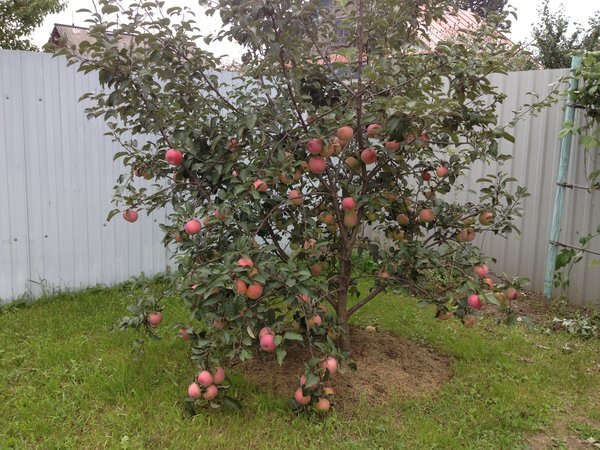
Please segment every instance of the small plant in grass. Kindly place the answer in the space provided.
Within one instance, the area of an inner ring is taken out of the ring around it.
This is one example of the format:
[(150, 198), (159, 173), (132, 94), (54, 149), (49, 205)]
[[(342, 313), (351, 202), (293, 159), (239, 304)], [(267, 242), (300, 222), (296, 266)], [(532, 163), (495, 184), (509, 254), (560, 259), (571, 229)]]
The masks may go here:
[[(336, 2), (326, 8), (320, 0), (286, 0), (278, 2), (241, 0), (206, 3), (208, 15), (219, 14), (226, 27), (214, 35), (203, 36), (196, 23), (179, 6), (159, 13), (162, 2), (146, 2), (129, 7), (118, 1), (100, 0), (98, 12), (90, 13), (90, 41), (69, 56), (85, 72), (96, 71), (106, 92), (89, 94), (89, 117), (104, 117), (122, 150), (115, 154), (131, 171), (119, 178), (114, 195), (120, 211), (148, 211), (168, 206), (168, 222), (162, 225), (166, 244), (174, 248), (177, 267), (174, 294), (189, 306), (190, 317), (185, 329), (198, 370), (213, 374), (225, 359), (246, 360), (259, 351), (273, 356), (283, 364), (289, 345), (309, 346), (314, 356), (308, 361), (295, 406), (326, 413), (333, 401), (323, 384), (335, 380), (335, 371), (351, 368), (350, 317), (388, 288), (419, 284), (428, 270), (445, 266), (455, 282), (445, 296), (434, 299), (461, 319), (468, 314), (467, 297), (476, 290), (480, 303), (496, 302), (489, 284), (472, 271), (486, 259), (474, 251), (473, 240), (484, 231), (506, 235), (515, 230), (512, 220), (520, 215), (520, 202), (527, 193), (504, 173), (482, 177), (479, 202), (460, 204), (446, 194), (460, 187), (460, 177), (476, 162), (501, 162), (509, 158), (499, 152), (498, 139), (513, 139), (504, 126), (499, 125), (495, 110), (505, 97), (486, 78), (493, 73), (503, 73), (514, 49), (496, 37), (495, 24), (484, 24), (469, 37), (459, 35), (427, 49), (428, 24), (452, 13), (443, 2), (374, 1)], [(232, 38), (244, 47), (243, 70), (229, 86), (218, 80), (219, 58), (190, 41), (201, 36), (208, 43)], [(210, 390), (196, 380), (190, 386), (190, 399), (217, 405), (226, 398), (221, 386)], [(139, 300), (140, 313), (128, 322), (153, 334), (155, 329), (144, 314), (159, 311), (156, 304)], [(392, 243), (380, 246), (363, 232), (368, 226), (384, 233)], [(362, 264), (360, 274), (355, 265), (358, 252), (369, 252), (375, 265)], [(373, 282), (368, 293), (359, 292), (359, 281), (368, 276)], [(345, 45), (336, 49), (331, 46), (341, 34), (348, 36)]]

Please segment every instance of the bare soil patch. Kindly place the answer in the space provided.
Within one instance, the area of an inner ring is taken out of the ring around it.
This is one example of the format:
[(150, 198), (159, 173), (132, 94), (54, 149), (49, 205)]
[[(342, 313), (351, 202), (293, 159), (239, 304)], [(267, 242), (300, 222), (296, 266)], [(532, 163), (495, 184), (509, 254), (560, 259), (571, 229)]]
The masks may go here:
[[(391, 403), (394, 398), (404, 398), (421, 399), (433, 396), (451, 376), (450, 358), (435, 353), (426, 347), (388, 332), (372, 332), (357, 328), (351, 328), (352, 360), (357, 363), (358, 370), (334, 374), (327, 384), (335, 390), (335, 407), (341, 411), (352, 411), (363, 395), (368, 404), (381, 406)], [(304, 372), (304, 363), (311, 357), (309, 349), (298, 346), (289, 350), (283, 365), (279, 366), (272, 355), (262, 354), (237, 366), (248, 381), (267, 390), (280, 395), (291, 397), (299, 385), (299, 378)]]

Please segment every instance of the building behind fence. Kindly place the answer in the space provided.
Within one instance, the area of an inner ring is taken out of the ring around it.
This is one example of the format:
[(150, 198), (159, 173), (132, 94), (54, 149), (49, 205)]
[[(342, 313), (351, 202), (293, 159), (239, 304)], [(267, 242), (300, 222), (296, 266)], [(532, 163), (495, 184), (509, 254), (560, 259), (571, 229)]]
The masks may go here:
[[(161, 241), (163, 236), (158, 224), (167, 220), (165, 211), (156, 211), (149, 218), (143, 213), (134, 225), (120, 220), (106, 221), (115, 180), (124, 168), (119, 161), (113, 163), (112, 156), (119, 148), (105, 134), (107, 128), (102, 120), (87, 120), (84, 113), (85, 105), (77, 101), (82, 94), (100, 89), (96, 76), (79, 74), (61, 58), (52, 58), (49, 54), (0, 50), (0, 296), (0, 303), (58, 288), (77, 289), (98, 284), (112, 285), (143, 273), (151, 275), (165, 270), (170, 261)], [(515, 156), (501, 170), (513, 174), (533, 195), (525, 201), (525, 213), (520, 225), (523, 234), (507, 239), (486, 235), (481, 243), (485, 252), (497, 258), (496, 271), (531, 278), (533, 289), (542, 290), (559, 148), (558, 134), (562, 119), (561, 106), (557, 105), (534, 118), (528, 118), (516, 127), (516, 144), (503, 142), (500, 149)], [(509, 96), (500, 113), (501, 122), (508, 122), (519, 105), (532, 100), (526, 93), (534, 91), (544, 95), (553, 81), (567, 74), (566, 70), (541, 71), (513, 73), (491, 79)], [(579, 237), (593, 231), (600, 222), (600, 194), (574, 190), (568, 192), (561, 241), (577, 244)], [(574, 269), (569, 296), (574, 303), (600, 305), (600, 267), (589, 267), (592, 257), (588, 256)], [(573, 151), (569, 181), (574, 184), (585, 184), (582, 147)], [(498, 167), (478, 165), (463, 179), (466, 189), (476, 189), (478, 177), (498, 171)], [(476, 195), (465, 192), (457, 195), (459, 200), (476, 200)], [(221, 80), (231, 82), (232, 74), (221, 74)], [(600, 242), (590, 249), (600, 252)]]

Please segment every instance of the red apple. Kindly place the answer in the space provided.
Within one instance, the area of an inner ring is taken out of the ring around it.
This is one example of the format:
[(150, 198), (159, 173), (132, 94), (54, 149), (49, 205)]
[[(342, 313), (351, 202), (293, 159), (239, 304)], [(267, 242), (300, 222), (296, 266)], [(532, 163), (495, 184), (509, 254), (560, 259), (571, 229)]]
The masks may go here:
[(367, 134), (369, 138), (376, 138), (381, 134), (383, 130), (382, 126), (376, 123), (372, 123), (374, 124), (370, 124), (367, 128)]
[(179, 151), (174, 149), (170, 149), (166, 151), (165, 159), (168, 164), (176, 166), (181, 165), (183, 161), (183, 154)]
[(246, 282), (240, 279), (237, 279), (235, 282), (236, 288), (236, 292), (239, 294), (245, 294), (247, 291), (248, 286)]
[(303, 197), (299, 192), (299, 191), (294, 189), (289, 192), (288, 197), (290, 201), (293, 205), (300, 206), (303, 202)]
[(396, 221), (401, 225), (405, 226), (409, 224), (410, 222), (410, 221), (409, 217), (405, 214), (401, 213), (396, 217)]
[(323, 265), (320, 263), (313, 263), (309, 268), (310, 271), (312, 275), (316, 277), (321, 275), (323, 269)]
[(267, 189), (267, 184), (263, 181), (259, 179), (258, 179), (254, 181), (253, 185), (254, 189), (255, 189), (260, 192), (265, 192)]
[(494, 281), (490, 278), (484, 278), (483, 281), (490, 289), (494, 289), (495, 285)]
[(315, 407), (315, 408), (318, 412), (323, 413), (327, 413), (330, 409), (330, 403), (328, 399), (324, 397), (320, 397)]
[(163, 318), (163, 316), (161, 312), (157, 311), (152, 313), (148, 316), (148, 323), (152, 326), (157, 326), (162, 322)]
[(367, 148), (361, 152), (360, 157), (361, 161), (366, 165), (373, 164), (377, 159), (377, 153), (375, 149), (373, 148)]
[(217, 367), (214, 372), (213, 379), (214, 384), (218, 385), (222, 383), (225, 379), (225, 372), (223, 368), (221, 367)]
[(331, 356), (329, 356), (321, 362), (321, 368), (324, 369), (328, 370), (331, 375), (332, 375), (337, 371), (338, 365), (337, 359)]
[(436, 175), (440, 178), (446, 177), (448, 174), (449, 173), (449, 169), (447, 167), (443, 166), (439, 166), (436, 170)]
[(294, 400), (299, 404), (303, 406), (305, 406), (309, 404), (311, 400), (311, 396), (310, 395), (306, 396), (303, 395), (302, 390), (301, 388), (298, 388), (295, 393), (294, 396)]
[(307, 148), (308, 152), (314, 155), (321, 153), (323, 149), (323, 143), (321, 139), (318, 139), (314, 138), (316, 139), (310, 139), (307, 144)]
[(269, 327), (263, 327), (259, 332), (259, 340), (262, 339), (263, 336), (268, 335), (273, 335), (273, 332), (271, 328)]
[(191, 384), (190, 384), (187, 391), (189, 397), (196, 399), (200, 398), (202, 394), (201, 391), (200, 387), (195, 382)]
[(342, 201), (342, 208), (345, 210), (352, 210), (356, 208), (356, 202), (353, 197), (344, 197)]
[(401, 148), (401, 144), (398, 142), (394, 140), (386, 142), (385, 147), (385, 148), (393, 151), (397, 151)]
[(423, 171), (421, 175), (421, 178), (425, 181), (430, 181), (432, 177), (431, 173), (427, 171)]
[(325, 172), (326, 168), (326, 160), (320, 157), (311, 157), (308, 162), (308, 167), (311, 173), (319, 174)]
[(434, 212), (430, 209), (422, 209), (419, 214), (419, 219), (423, 222), (427, 222), (425, 223), (431, 222), (435, 220), (435, 216)]
[(476, 317), (472, 316), (465, 316), (463, 320), (463, 325), (464, 323), (465, 327), (471, 327), (475, 324), (476, 320)]
[(346, 227), (351, 228), (355, 227), (357, 225), (358, 221), (358, 217), (356, 211), (350, 210), (346, 211), (345, 210), (343, 222)]
[(493, 224), (494, 214), (490, 212), (482, 212), (479, 216), (479, 220), (481, 225), (487, 226)]
[(514, 300), (518, 299), (519, 295), (519, 291), (518, 291), (514, 288), (510, 287), (512, 288), (508, 288), (505, 292), (506, 297), (510, 300)]
[(199, 384), (205, 387), (207, 387), (213, 384), (213, 378), (212, 374), (208, 371), (207, 370), (203, 370), (197, 375), (196, 379)]
[(139, 214), (134, 210), (127, 210), (123, 212), (123, 218), (127, 221), (131, 223), (135, 222), (138, 220)]
[(335, 219), (332, 213), (321, 212), (319, 216), (319, 220), (323, 223), (327, 225), (330, 225), (334, 223), (335, 221)]
[(273, 335), (267, 334), (260, 338), (260, 347), (263, 351), (270, 352), (274, 352), (276, 348), (275, 339)]
[(360, 164), (358, 160), (354, 157), (352, 156), (345, 158), (345, 164), (353, 170), (357, 171), (358, 170), (360, 169)]
[(489, 269), (487, 265), (483, 264), (482, 265), (474, 267), (474, 270), (475, 274), (481, 278), (485, 278), (488, 274), (489, 273)]
[(206, 389), (203, 395), (204, 399), (208, 401), (210, 401), (214, 399), (218, 394), (218, 390), (217, 386), (213, 385), (209, 385)]
[(201, 222), (197, 219), (194, 218), (187, 222), (184, 227), (185, 232), (189, 235), (194, 235), (199, 233), (202, 227), (202, 226)]
[(251, 258), (240, 258), (238, 261), (238, 265), (242, 267), (253, 267), (253, 262)]
[(477, 309), (481, 309), (483, 306), (479, 296), (476, 294), (470, 294), (467, 300), (467, 304), (471, 307)]
[(231, 138), (228, 143), (228, 147), (230, 150), (234, 150), (238, 148), (239, 144), (238, 140), (235, 138)]
[(263, 289), (264, 289), (262, 285), (258, 283), (253, 283), (248, 286), (247, 289), (246, 293), (246, 297), (250, 299), (255, 300), (259, 299), (262, 295), (263, 293)]
[(348, 126), (342, 126), (337, 130), (336, 135), (341, 141), (350, 141), (353, 137), (354, 131), (352, 127)]

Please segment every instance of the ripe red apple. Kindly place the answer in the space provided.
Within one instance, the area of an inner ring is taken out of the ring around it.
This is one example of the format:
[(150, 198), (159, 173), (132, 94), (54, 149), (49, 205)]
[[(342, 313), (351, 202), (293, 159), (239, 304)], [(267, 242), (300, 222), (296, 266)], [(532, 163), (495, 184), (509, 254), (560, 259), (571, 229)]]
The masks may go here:
[(250, 299), (255, 300), (259, 299), (262, 296), (263, 292), (263, 287), (261, 284), (257, 283), (253, 283), (248, 286), (246, 293), (246, 297)]
[(382, 126), (376, 123), (374, 123), (367, 126), (367, 134), (369, 138), (376, 138), (381, 134), (383, 130)]
[(313, 138), (315, 139), (310, 139), (307, 144), (307, 148), (308, 152), (314, 155), (321, 153), (323, 149), (323, 143), (321, 139), (319, 139)]
[(239, 144), (238, 140), (235, 138), (231, 138), (228, 143), (228, 147), (230, 150), (234, 150), (238, 148)]
[(322, 212), (319, 216), (319, 220), (323, 223), (329, 225), (334, 223), (335, 219), (332, 213), (330, 213)]
[(322, 323), (322, 319), (318, 314), (307, 320), (309, 327), (311, 327), (316, 324), (317, 325), (321, 325)]
[(494, 214), (490, 212), (482, 212), (479, 216), (479, 220), (481, 225), (487, 226), (493, 224)]
[(139, 214), (134, 210), (127, 210), (123, 212), (123, 218), (127, 221), (131, 223), (135, 222), (138, 220)]
[(290, 201), (293, 205), (300, 206), (303, 202), (303, 197), (300, 193), (299, 191), (294, 189), (289, 192), (288, 197)]
[(240, 258), (238, 261), (238, 265), (242, 267), (253, 267), (253, 262), (251, 258)]
[(409, 217), (405, 214), (401, 213), (396, 217), (396, 221), (401, 225), (405, 226), (409, 224), (410, 222), (410, 221)]
[(254, 189), (255, 189), (260, 192), (265, 192), (267, 189), (267, 184), (263, 181), (259, 179), (258, 179), (254, 181), (253, 185)]
[(176, 166), (181, 165), (183, 161), (183, 154), (179, 151), (174, 149), (170, 149), (166, 151), (165, 159), (168, 164)]
[(356, 171), (360, 169), (360, 163), (355, 157), (351, 156), (350, 156), (345, 159), (345, 164), (353, 170)]
[(189, 385), (187, 392), (189, 397), (196, 399), (200, 398), (202, 394), (200, 387), (194, 382)]
[(440, 178), (446, 177), (448, 174), (449, 173), (449, 169), (447, 167), (443, 166), (439, 166), (436, 170), (436, 175)]
[(213, 379), (214, 384), (219, 385), (225, 380), (225, 372), (223, 368), (221, 367), (217, 367), (214, 372)]
[(327, 413), (330, 409), (330, 403), (328, 399), (324, 397), (320, 397), (315, 407), (315, 408), (318, 412), (323, 413)]
[(481, 278), (485, 278), (489, 273), (489, 269), (487, 265), (486, 264), (482, 264), (479, 266), (474, 267), (474, 270), (475, 274)]
[(484, 278), (483, 282), (491, 289), (494, 289), (495, 285), (494, 281), (492, 279), (488, 278)]
[(309, 404), (311, 400), (311, 396), (310, 395), (304, 396), (301, 388), (298, 388), (295, 393), (294, 396), (294, 400), (299, 404), (303, 406), (305, 406)]
[(320, 263), (313, 263), (309, 268), (311, 274), (316, 277), (321, 275), (323, 269), (323, 265)]
[(518, 291), (514, 288), (510, 287), (512, 288), (508, 288), (505, 292), (506, 297), (510, 300), (514, 300), (518, 299), (519, 295), (519, 291)]
[(181, 338), (185, 341), (189, 341), (190, 337), (190, 336), (187, 329), (184, 327), (183, 327), (179, 329), (178, 333)]
[(337, 130), (336, 135), (341, 141), (350, 141), (353, 137), (354, 131), (352, 127), (348, 126), (342, 126)]
[(159, 311), (157, 311), (150, 314), (149, 313), (148, 319), (148, 323), (152, 326), (157, 326), (161, 323), (163, 319), (163, 314)]
[(428, 171), (423, 171), (421, 175), (421, 178), (425, 181), (430, 181), (432, 177), (431, 173)]
[(356, 202), (353, 197), (344, 197), (342, 201), (342, 208), (346, 210), (354, 210), (356, 207)]
[(397, 151), (400, 150), (401, 146), (402, 145), (398, 142), (394, 140), (386, 142), (385, 147), (385, 148), (393, 151)]
[(331, 356), (328, 356), (326, 359), (321, 362), (321, 368), (324, 369), (328, 370), (331, 375), (332, 375), (337, 371), (338, 365), (337, 359)]
[(458, 242), (466, 242), (473, 241), (475, 238), (475, 233), (473, 229), (469, 228), (464, 228), (466, 229), (461, 230), (458, 235), (457, 238)]
[(204, 399), (208, 401), (210, 401), (214, 399), (218, 394), (218, 390), (217, 386), (213, 385), (209, 385), (206, 389), (203, 395)]
[(245, 294), (247, 291), (248, 287), (247, 283), (243, 280), (239, 279), (236, 279), (235, 283), (236, 287), (236, 292), (239, 294)]
[(308, 168), (312, 173), (319, 174), (325, 172), (326, 168), (326, 160), (320, 157), (311, 157), (308, 162)]
[(213, 384), (213, 377), (211, 373), (207, 370), (204, 370), (199, 373), (198, 374), (196, 378), (198, 383), (202, 386), (207, 387)]
[(271, 328), (269, 327), (263, 327), (259, 332), (259, 340), (262, 339), (263, 336), (268, 335), (273, 335), (273, 332)]
[(189, 235), (194, 235), (199, 233), (202, 227), (202, 226), (201, 222), (197, 219), (194, 218), (187, 222), (184, 227), (185, 232)]
[(367, 148), (361, 152), (360, 157), (361, 161), (366, 165), (373, 164), (377, 159), (377, 151), (373, 148)]
[(481, 309), (483, 306), (479, 296), (476, 294), (470, 294), (467, 300), (467, 304), (471, 307), (477, 309)]
[(358, 221), (358, 216), (356, 212), (357, 211), (349, 210), (344, 212), (344, 217), (343, 222), (346, 227), (351, 228), (355, 227), (357, 225)]
[(336, 150), (333, 144), (332, 144), (323, 148), (323, 150), (318, 155), (324, 158), (331, 157), (336, 151)]
[(427, 222), (425, 223), (431, 222), (435, 220), (435, 216), (434, 212), (430, 209), (422, 209), (419, 214), (419, 219), (423, 222)]
[(263, 351), (270, 352), (274, 352), (276, 348), (275, 341), (275, 339), (273, 335), (267, 334), (260, 338), (260, 347)]

